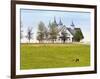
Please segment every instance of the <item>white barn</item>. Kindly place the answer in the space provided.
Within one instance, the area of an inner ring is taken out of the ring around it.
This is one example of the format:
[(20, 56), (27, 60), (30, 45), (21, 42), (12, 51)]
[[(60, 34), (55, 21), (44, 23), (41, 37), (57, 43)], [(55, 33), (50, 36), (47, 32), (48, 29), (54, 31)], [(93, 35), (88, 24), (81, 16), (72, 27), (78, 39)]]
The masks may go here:
[[(62, 39), (61, 35), (62, 37), (62, 32), (66, 33), (67, 35), (65, 42), (66, 43), (70, 43), (75, 41), (74, 36), (77, 31), (80, 31), (83, 39), (84, 37), (82, 33), (81, 28), (76, 28), (73, 22), (72, 22), (70, 26), (68, 27), (62, 23), (61, 18), (59, 22), (60, 23), (57, 23), (55, 18), (54, 17), (54, 21), (53, 21), (57, 27), (58, 28), (58, 32), (57, 39), (53, 41), (55, 42), (53, 43), (62, 43), (63, 42)], [(34, 38), (30, 40), (30, 43), (39, 43), (39, 42), (36, 37), (38, 35), (32, 37)], [(43, 39), (42, 43), (52, 43), (52, 41), (49, 36), (48, 39), (49, 40), (45, 40), (46, 39), (44, 36), (44, 40)], [(25, 38), (24, 37), (25, 41), (22, 40), (24, 39), (21, 39), (21, 43), (25, 43), (29, 41)], [(37, 33), (37, 32), (36, 31), (36, 33)]]
[[(71, 24), (69, 27), (66, 26), (62, 23), (61, 18), (58, 24), (55, 19), (54, 17), (54, 22), (57, 26), (59, 31), (57, 32), (59, 32), (57, 38), (54, 42), (57, 43), (62, 43), (63, 42), (61, 38), (62, 33), (61, 35), (62, 31), (63, 32), (67, 33), (66, 41), (64, 42), (69, 43), (76, 41), (74, 39), (74, 34), (75, 36), (76, 31), (80, 31), (82, 35), (83, 39), (84, 37), (80, 28), (76, 28), (73, 22)], [(50, 41), (44, 41), (44, 44), (46, 42), (47, 43), (51, 43), (51, 39)]]

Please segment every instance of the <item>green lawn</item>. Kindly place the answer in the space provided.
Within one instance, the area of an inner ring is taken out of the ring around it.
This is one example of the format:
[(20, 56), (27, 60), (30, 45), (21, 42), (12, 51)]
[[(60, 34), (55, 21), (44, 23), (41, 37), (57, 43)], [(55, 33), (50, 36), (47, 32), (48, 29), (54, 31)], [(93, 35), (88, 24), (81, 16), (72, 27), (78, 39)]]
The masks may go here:
[[(74, 67), (89, 66), (90, 64), (90, 45), (76, 44), (21, 44), (21, 69), (32, 69), (47, 68), (53, 68)], [(74, 61), (78, 58), (80, 60), (77, 62)]]

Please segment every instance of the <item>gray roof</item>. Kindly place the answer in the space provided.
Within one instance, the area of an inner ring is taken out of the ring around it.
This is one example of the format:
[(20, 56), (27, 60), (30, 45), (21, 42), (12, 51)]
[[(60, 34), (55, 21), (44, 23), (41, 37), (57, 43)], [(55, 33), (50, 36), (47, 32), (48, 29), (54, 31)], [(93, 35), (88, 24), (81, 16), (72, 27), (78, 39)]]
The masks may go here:
[(67, 30), (74, 36), (76, 31), (80, 31), (82, 35), (83, 36), (82, 32), (80, 28), (74, 28), (74, 29), (64, 26), (60, 28), (59, 31), (59, 32), (62, 31)]
[(69, 32), (73, 35), (75, 34), (75, 30), (70, 28), (67, 28)]

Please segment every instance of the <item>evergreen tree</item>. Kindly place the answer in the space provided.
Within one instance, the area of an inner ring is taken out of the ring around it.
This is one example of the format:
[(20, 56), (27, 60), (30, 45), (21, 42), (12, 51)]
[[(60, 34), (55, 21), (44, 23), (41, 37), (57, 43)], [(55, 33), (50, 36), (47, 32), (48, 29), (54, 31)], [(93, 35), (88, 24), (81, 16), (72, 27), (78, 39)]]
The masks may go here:
[(57, 38), (58, 32), (58, 28), (56, 24), (54, 23), (56, 22), (53, 22), (49, 24), (49, 29), (50, 39), (52, 40), (53, 44), (54, 42)]
[(84, 38), (81, 31), (79, 30), (78, 30), (75, 32), (74, 39), (76, 42), (80, 42), (80, 40)]
[(43, 41), (45, 36), (46, 29), (45, 25), (41, 20), (38, 25), (38, 30), (37, 35), (38, 33), (37, 39), (39, 42), (39, 43)]

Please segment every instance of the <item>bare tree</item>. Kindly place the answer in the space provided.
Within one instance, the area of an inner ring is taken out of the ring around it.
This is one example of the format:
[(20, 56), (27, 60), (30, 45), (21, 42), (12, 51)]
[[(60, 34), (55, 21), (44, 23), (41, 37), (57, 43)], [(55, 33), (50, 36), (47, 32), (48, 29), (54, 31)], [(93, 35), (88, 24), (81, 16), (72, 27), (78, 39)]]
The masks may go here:
[(30, 40), (32, 39), (33, 32), (32, 34), (32, 26), (31, 28), (29, 27), (28, 26), (27, 33), (26, 37), (29, 41), (30, 44)]
[(20, 30), (21, 28), (20, 33), (20, 39), (24, 38), (23, 37), (23, 32), (22, 28), (23, 26), (21, 21), (21, 23)]

